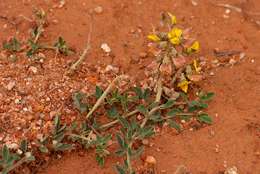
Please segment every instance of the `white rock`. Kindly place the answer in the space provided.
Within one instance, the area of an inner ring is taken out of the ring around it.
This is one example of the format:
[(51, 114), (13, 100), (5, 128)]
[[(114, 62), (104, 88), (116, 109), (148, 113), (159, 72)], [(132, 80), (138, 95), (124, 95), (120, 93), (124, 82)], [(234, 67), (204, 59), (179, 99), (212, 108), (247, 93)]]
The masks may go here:
[(97, 14), (101, 14), (103, 12), (103, 8), (104, 7), (98, 6), (94, 8), (94, 10)]
[(225, 12), (227, 14), (228, 14), (232, 11), (230, 9), (226, 9)]
[(149, 164), (154, 165), (156, 164), (156, 159), (152, 156), (147, 156), (145, 162)]
[(11, 144), (6, 144), (9, 149), (17, 150), (19, 147), (19, 145), (15, 143), (9, 143)]
[(246, 54), (243, 52), (242, 53), (241, 52), (239, 56), (240, 60), (245, 58)]
[(216, 74), (214, 72), (210, 72), (210, 76), (214, 76)]
[(232, 57), (229, 61), (229, 64), (233, 65), (237, 63), (238, 62), (234, 59)]
[(111, 65), (107, 65), (105, 69), (105, 72), (111, 72), (118, 73), (119, 72), (119, 68), (115, 67)]
[(15, 152), (19, 155), (20, 155), (24, 152), (23, 151), (19, 149)]
[(224, 173), (225, 174), (238, 174), (238, 170), (237, 167), (233, 166), (234, 167), (229, 168), (228, 167)]
[(101, 48), (104, 52), (109, 53), (111, 52), (111, 49), (107, 43), (102, 43), (101, 46)]
[(198, 2), (194, 0), (191, 0), (191, 2), (193, 6), (197, 6), (198, 4)]
[(6, 87), (6, 89), (10, 91), (14, 88), (16, 83), (14, 82), (16, 81), (10, 81)]
[(29, 71), (33, 72), (35, 75), (38, 71), (38, 69), (36, 67), (32, 66), (30, 66), (29, 69)]

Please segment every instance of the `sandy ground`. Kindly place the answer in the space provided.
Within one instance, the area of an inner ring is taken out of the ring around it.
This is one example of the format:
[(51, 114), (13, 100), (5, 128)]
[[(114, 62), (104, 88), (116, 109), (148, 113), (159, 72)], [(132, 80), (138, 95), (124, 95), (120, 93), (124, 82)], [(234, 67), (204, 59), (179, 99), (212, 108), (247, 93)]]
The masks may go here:
[[(17, 36), (22, 39), (28, 36), (29, 24), (20, 16), (31, 16), (33, 6), (40, 7), (50, 11), (48, 16), (50, 23), (46, 30), (43, 40), (50, 43), (60, 35), (64, 37), (67, 42), (79, 51), (83, 49), (87, 40), (90, 21), (88, 14), (90, 10), (98, 6), (103, 7), (103, 13), (94, 15), (94, 26), (91, 52), (78, 76), (69, 81), (70, 86), (65, 91), (80, 89), (87, 83), (89, 74), (96, 75), (94, 70), (90, 69), (98, 62), (110, 64), (120, 67), (120, 71), (126, 72), (135, 77), (142, 78), (144, 68), (149, 59), (144, 61), (141, 65), (134, 61), (147, 49), (145, 44), (146, 36), (151, 29), (152, 25), (156, 25), (161, 11), (171, 11), (180, 19), (179, 23), (186, 28), (191, 27), (194, 35), (201, 42), (202, 48), (200, 55), (208, 59), (213, 59), (213, 49), (228, 50), (238, 50), (246, 53), (246, 58), (241, 62), (231, 67), (219, 67), (213, 70), (214, 75), (209, 77), (202, 83), (205, 88), (216, 93), (215, 100), (211, 103), (208, 112), (214, 117), (214, 125), (195, 131), (186, 131), (179, 135), (175, 135), (170, 129), (164, 131), (158, 136), (151, 140), (155, 145), (144, 152), (155, 157), (158, 163), (157, 168), (158, 173), (173, 173), (179, 165), (185, 164), (193, 174), (216, 174), (231, 166), (236, 166), (241, 174), (260, 174), (260, 118), (259, 114), (260, 98), (260, 26), (255, 22), (260, 21), (260, 2), (256, 0), (221, 0), (215, 1), (197, 0), (197, 5), (188, 0), (166, 0), (162, 1), (148, 0), (131, 1), (123, 0), (80, 0), (67, 2), (63, 8), (50, 10), (58, 1), (1, 0), (0, 5), (1, 14), (17, 24), (16, 28), (5, 20), (0, 19), (0, 42), (14, 35), (18, 31)], [(28, 60), (21, 59), (14, 64), (0, 62), (0, 87), (1, 97), (0, 102), (1, 106), (0, 111), (1, 120), (0, 125), (19, 138), (19, 131), (13, 128), (26, 125), (16, 125), (7, 121), (13, 117), (23, 120), (37, 121), (39, 112), (49, 113), (66, 101), (68, 94), (57, 91), (50, 94), (52, 102), (57, 104), (45, 104), (41, 99), (46, 94), (36, 95), (40, 83), (43, 92), (47, 92), (50, 85), (55, 83), (65, 69), (67, 64), (74, 61), (77, 57), (69, 57), (65, 59), (61, 57), (54, 61), (52, 53), (47, 53), (43, 66), (32, 65), (38, 67), (39, 74), (30, 74)], [(38, 173), (45, 174), (87, 174), (114, 173), (113, 165), (118, 160), (110, 157), (104, 168), (100, 169), (96, 164), (92, 152), (76, 153), (66, 154), (61, 160), (53, 160)], [(12, 80), (16, 80), (17, 91), (25, 91), (25, 95), (29, 96), (28, 103), (33, 104), (31, 113), (19, 112), (23, 108), (14, 109), (12, 101), (17, 97), (16, 93), (6, 92), (3, 86)], [(228, 13), (225, 8), (213, 4), (226, 3), (234, 5), (242, 9), (243, 14), (232, 10)], [(103, 54), (100, 45), (104, 42), (108, 43), (112, 49), (114, 57), (108, 57)], [(77, 114), (68, 106), (64, 114), (68, 116)], [(31, 77), (31, 86), (24, 85)], [(60, 96), (64, 96), (64, 101), (60, 101)]]

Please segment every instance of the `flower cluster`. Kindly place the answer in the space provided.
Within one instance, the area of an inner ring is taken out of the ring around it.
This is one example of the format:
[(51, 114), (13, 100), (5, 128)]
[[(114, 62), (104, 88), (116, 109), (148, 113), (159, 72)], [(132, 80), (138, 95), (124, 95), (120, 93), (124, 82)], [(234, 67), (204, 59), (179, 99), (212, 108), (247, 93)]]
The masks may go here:
[[(185, 58), (189, 57), (192, 53), (196, 53), (199, 52), (200, 46), (199, 42), (193, 39), (191, 39), (186, 36), (187, 32), (178, 27), (177, 26), (177, 20), (176, 16), (168, 12), (163, 14), (163, 25), (164, 23), (166, 27), (167, 25), (168, 31), (166, 32), (154, 32), (148, 35), (148, 39), (153, 42), (157, 43), (157, 44), (161, 50), (160, 53), (160, 57), (166, 57), (167, 60), (169, 57), (174, 61), (170, 61), (175, 65), (175, 69), (182, 68), (187, 72), (181, 74), (178, 78), (178, 82), (177, 87), (181, 89), (183, 92), (187, 93), (189, 85), (193, 80), (194, 78), (191, 76), (195, 74), (193, 73), (199, 74), (201, 69), (198, 64), (197, 60), (195, 60), (187, 67), (186, 61), (187, 62), (188, 62)], [(180, 67), (178, 62), (180, 62), (184, 59), (186, 60), (182, 61), (181, 65)], [(186, 68), (182, 67), (186, 66)], [(174, 53), (176, 54), (171, 54)]]

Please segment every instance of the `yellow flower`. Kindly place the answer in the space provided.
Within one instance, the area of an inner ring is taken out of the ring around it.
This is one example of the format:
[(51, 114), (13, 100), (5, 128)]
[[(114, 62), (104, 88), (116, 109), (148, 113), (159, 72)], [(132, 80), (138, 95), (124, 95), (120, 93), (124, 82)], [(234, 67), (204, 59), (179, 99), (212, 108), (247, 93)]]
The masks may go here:
[(148, 34), (148, 39), (152, 41), (157, 42), (161, 40), (156, 34), (150, 34), (149, 36)]
[(187, 81), (188, 80), (184, 80), (180, 82), (180, 84), (179, 82), (177, 86), (184, 92), (187, 93), (189, 85), (191, 82)]
[(179, 38), (175, 37), (171, 39), (170, 38), (170, 42), (174, 45), (179, 45), (181, 41), (180, 40)]
[(171, 22), (174, 26), (175, 25), (177, 24), (177, 20), (176, 16), (172, 14), (169, 12), (168, 11), (169, 18), (170, 16)]
[(168, 37), (170, 41), (173, 45), (179, 45), (181, 43), (181, 39), (183, 31), (181, 29), (177, 28), (173, 28), (168, 34)]
[(193, 63), (194, 68), (197, 73), (199, 73), (201, 71), (201, 67), (198, 66), (198, 64), (197, 60), (194, 60)]
[(198, 52), (200, 48), (200, 45), (198, 41), (196, 41), (188, 48), (187, 49), (187, 53), (189, 53), (189, 54), (194, 52)]

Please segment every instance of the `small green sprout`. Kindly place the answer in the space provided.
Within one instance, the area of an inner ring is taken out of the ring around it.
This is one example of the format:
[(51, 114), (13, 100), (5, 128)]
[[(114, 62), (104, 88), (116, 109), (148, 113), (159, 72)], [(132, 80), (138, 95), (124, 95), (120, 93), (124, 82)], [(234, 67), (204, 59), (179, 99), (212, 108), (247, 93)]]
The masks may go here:
[(8, 42), (4, 42), (3, 45), (3, 49), (7, 50), (11, 52), (17, 52), (21, 50), (21, 43), (14, 37)]
[(66, 41), (61, 37), (59, 37), (58, 40), (54, 45), (55, 48), (57, 48), (58, 52), (67, 56), (71, 51), (66, 44)]

